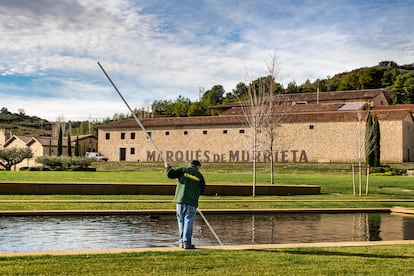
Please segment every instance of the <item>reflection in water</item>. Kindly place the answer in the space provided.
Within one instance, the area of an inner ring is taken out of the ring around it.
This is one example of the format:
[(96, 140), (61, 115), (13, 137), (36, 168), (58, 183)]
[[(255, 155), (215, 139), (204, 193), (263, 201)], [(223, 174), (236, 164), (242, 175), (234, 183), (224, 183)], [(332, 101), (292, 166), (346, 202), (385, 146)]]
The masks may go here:
[[(163, 215), (156, 217), (124, 215), (126, 216), (45, 216), (23, 217), (0, 217), (0, 251), (33, 251), (83, 249), (118, 248), (147, 247), (176, 246), (177, 232), (177, 223), (174, 215)], [(414, 239), (414, 217), (404, 217), (381, 213), (323, 214), (296, 213), (298, 214), (257, 214), (207, 215), (207, 219), (225, 245), (246, 244), (327, 242), (328, 241), (358, 241)], [(197, 215), (194, 226), (194, 244), (199, 245), (217, 245), (217, 241), (201, 218)]]

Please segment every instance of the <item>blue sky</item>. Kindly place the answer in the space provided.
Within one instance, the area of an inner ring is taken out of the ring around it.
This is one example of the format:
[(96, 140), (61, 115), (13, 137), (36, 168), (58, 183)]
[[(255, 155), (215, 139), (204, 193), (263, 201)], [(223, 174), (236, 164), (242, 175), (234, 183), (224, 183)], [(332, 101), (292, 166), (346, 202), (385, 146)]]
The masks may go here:
[(222, 84), (227, 92), (231, 92), (238, 82), (246, 82), (266, 74), (266, 65), (275, 54), (279, 73), (276, 80), (285, 85), (293, 80), (300, 84), (308, 79), (312, 81), (356, 68), (377, 65), (380, 61), (391, 60), (401, 64), (414, 64), (414, 1), (356, 0), (309, 1), (265, 0), (246, 1), (220, 0), (191, 1), (187, 0), (35, 0), (0, 0), (0, 106), (15, 112), (22, 108), (28, 115), (34, 115), (53, 121), (60, 117), (70, 120), (100, 120), (118, 113), (129, 113), (127, 109), (97, 65), (98, 60), (111, 77), (131, 107), (147, 109), (154, 100), (175, 100), (180, 94), (194, 101), (198, 99), (200, 86), (206, 90), (217, 84)]

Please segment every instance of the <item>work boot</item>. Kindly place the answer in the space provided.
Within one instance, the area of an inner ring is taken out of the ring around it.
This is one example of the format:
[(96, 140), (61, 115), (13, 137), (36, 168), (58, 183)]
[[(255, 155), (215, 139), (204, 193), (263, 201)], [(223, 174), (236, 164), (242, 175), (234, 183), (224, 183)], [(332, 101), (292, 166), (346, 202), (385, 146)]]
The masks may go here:
[(187, 249), (196, 249), (194, 245), (186, 245), (182, 248)]

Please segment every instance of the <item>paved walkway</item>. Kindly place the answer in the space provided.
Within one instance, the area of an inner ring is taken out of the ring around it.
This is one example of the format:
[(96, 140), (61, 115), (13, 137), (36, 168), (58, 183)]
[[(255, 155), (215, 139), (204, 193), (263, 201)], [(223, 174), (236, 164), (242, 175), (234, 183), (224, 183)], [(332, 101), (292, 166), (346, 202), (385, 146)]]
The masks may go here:
[[(198, 250), (265, 250), (274, 249), (293, 248), (326, 247), (339, 247), (362, 246), (373, 246), (396, 245), (414, 245), (414, 240), (397, 240), (395, 241), (363, 241), (341, 242), (304, 243), (284, 244), (260, 244), (217, 246), (196, 246)], [(70, 255), (80, 255), (103, 254), (135, 253), (138, 252), (156, 252), (179, 251), (183, 251), (184, 249), (177, 247), (154, 247), (150, 248), (130, 248), (108, 249), (103, 249), (65, 250), (48, 251), (26, 252), (0, 252), (0, 257), (36, 256), (49, 255), (53, 256)]]
[[(108, 210), (14, 210), (0, 211), (0, 216), (39, 216), (62, 215), (142, 215), (159, 214), (157, 215), (166, 214), (175, 214), (175, 209), (155, 209), (117, 210), (110, 209)], [(246, 214), (261, 214), (292, 213), (342, 213), (346, 212), (350, 213), (361, 212), (391, 212), (391, 208), (282, 208), (262, 208), (258, 209), (203, 209), (202, 212), (206, 214), (235, 214), (239, 213)]]

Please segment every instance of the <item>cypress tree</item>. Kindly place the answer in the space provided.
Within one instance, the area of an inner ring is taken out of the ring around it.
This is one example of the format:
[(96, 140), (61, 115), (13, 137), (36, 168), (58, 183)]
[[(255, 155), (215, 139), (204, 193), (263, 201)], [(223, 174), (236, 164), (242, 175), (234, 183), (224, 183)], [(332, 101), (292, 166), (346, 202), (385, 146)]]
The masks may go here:
[(62, 133), (62, 129), (60, 126), (59, 131), (58, 141), (57, 150), (57, 155), (60, 156), (62, 155), (62, 138), (63, 140)]
[(375, 133), (375, 131), (373, 123), (373, 120), (372, 116), (370, 112), (368, 112), (366, 122), (365, 144), (366, 163), (370, 166), (374, 166), (374, 150), (376, 146), (375, 137), (374, 131)]
[(375, 147), (373, 152), (374, 154), (374, 166), (379, 167), (380, 165), (380, 136), (381, 138), (380, 132), (380, 128), (378, 118), (376, 115), (374, 118), (374, 131)]
[(78, 135), (75, 142), (75, 156), (80, 156), (80, 148)]
[(67, 145), (68, 149), (67, 147), (67, 152), (69, 157), (72, 157), (72, 153), (71, 140), (70, 134), (68, 133)]

